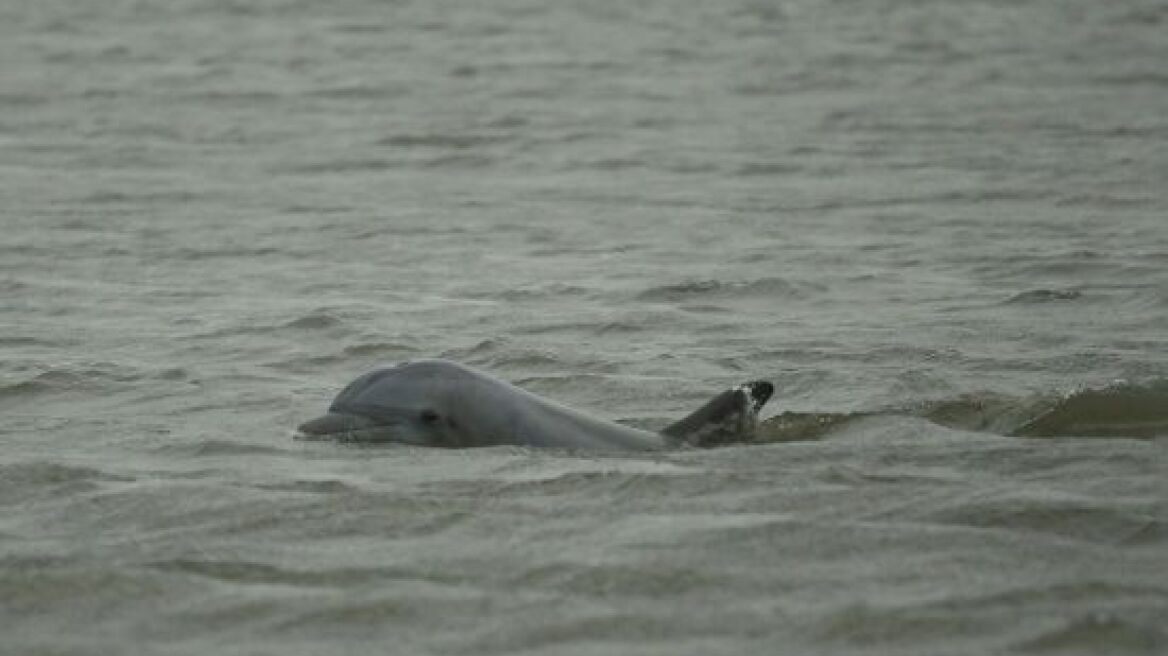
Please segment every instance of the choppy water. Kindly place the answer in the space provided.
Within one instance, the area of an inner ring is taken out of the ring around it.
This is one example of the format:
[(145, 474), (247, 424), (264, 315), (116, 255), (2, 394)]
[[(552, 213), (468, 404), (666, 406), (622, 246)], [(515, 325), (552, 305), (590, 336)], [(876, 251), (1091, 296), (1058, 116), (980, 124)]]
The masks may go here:
[[(303, 2), (6, 0), (0, 14), (0, 652), (19, 654), (262, 654), (1161, 653), (1168, 648), (1168, 172), (1168, 6), (1163, 2), (830, 2)], [(644, 426), (661, 426), (730, 384), (766, 376), (778, 386), (761, 445), (654, 455), (586, 455), (501, 448), (463, 451), (350, 447), (292, 442), (291, 427), (321, 411), (342, 384), (376, 363), (437, 354), (460, 360), (577, 407)]]

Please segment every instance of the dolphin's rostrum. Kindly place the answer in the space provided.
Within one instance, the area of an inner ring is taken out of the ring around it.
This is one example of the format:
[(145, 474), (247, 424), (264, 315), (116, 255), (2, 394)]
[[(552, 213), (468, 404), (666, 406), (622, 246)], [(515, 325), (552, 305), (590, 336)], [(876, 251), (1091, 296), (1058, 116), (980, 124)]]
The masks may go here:
[(656, 433), (597, 418), (526, 391), (473, 368), (439, 358), (411, 361), (366, 373), (347, 385), (334, 400), (325, 415), (300, 425), (298, 437), (309, 439), (334, 439), (365, 442), (389, 442), (451, 448), (503, 445), (599, 450), (649, 450), (687, 446), (710, 447), (753, 440), (759, 411), (775, 391), (772, 384), (764, 381), (748, 382), (719, 394), (692, 414)]

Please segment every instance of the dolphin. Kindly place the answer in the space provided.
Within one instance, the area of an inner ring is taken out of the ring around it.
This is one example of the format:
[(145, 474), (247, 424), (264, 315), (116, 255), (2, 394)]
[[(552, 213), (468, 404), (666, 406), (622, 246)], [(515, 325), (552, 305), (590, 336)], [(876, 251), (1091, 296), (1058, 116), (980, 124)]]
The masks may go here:
[(420, 446), (456, 448), (511, 445), (579, 450), (655, 450), (690, 446), (709, 447), (752, 441), (760, 410), (774, 392), (773, 384), (765, 381), (748, 382), (726, 390), (689, 415), (656, 433), (595, 417), (524, 390), (471, 367), (443, 359), (421, 359), (367, 372), (350, 383), (335, 397), (325, 415), (299, 425), (297, 438), (415, 445)]

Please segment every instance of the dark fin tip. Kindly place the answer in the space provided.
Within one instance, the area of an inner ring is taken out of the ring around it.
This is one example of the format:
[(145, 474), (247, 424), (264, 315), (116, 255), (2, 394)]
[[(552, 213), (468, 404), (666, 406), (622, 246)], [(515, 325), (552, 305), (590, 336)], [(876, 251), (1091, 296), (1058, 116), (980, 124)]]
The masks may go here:
[(756, 411), (762, 408), (769, 400), (773, 396), (774, 390), (774, 385), (768, 381), (754, 381), (746, 384), (753, 404)]

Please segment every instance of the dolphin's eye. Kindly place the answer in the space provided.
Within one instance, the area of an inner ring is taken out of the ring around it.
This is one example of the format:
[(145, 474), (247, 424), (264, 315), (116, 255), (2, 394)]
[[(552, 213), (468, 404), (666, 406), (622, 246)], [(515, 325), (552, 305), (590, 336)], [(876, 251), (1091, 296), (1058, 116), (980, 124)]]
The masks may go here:
[(440, 418), (437, 412), (431, 409), (423, 409), (420, 414), (420, 418), (423, 423), (429, 424), (433, 424), (438, 422)]

